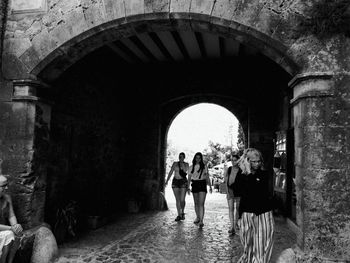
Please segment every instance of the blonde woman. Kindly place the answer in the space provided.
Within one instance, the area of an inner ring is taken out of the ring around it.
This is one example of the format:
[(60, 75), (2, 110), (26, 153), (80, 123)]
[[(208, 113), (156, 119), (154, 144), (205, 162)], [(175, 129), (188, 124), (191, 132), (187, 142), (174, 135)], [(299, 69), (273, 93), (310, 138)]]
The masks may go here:
[(257, 149), (249, 148), (242, 157), (239, 163), (243, 173), (239, 175), (236, 179), (240, 189), (241, 195), (239, 210), (240, 223), (240, 235), (242, 244), (244, 248), (243, 254), (237, 263), (249, 263), (253, 262), (260, 263), (268, 263), (270, 260), (273, 246), (274, 222), (272, 211), (272, 199), (270, 195), (268, 180), (269, 174), (264, 168), (262, 155)]

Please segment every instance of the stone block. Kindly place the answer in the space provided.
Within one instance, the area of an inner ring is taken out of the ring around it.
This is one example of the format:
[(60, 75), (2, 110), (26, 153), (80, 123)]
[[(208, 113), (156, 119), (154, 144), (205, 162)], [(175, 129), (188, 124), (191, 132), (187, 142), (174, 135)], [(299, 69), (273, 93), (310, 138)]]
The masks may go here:
[(145, 8), (145, 13), (168, 13), (169, 11), (170, 0), (144, 0)]
[(74, 37), (78, 35), (87, 30), (88, 26), (85, 19), (82, 6), (81, 8), (80, 6), (79, 8), (77, 8), (73, 11), (69, 13), (68, 13), (65, 19), (66, 28), (71, 36)]
[(136, 15), (144, 15), (145, 12), (144, 7), (144, 0), (124, 0), (125, 8), (126, 17)]
[(191, 1), (187, 0), (172, 0), (170, 4), (170, 13), (183, 13), (188, 14), (190, 9), (191, 3)]
[(29, 1), (23, 0), (15, 0), (11, 1), (11, 11), (17, 13), (39, 12), (42, 12), (46, 10), (47, 1), (45, 0), (33, 0)]
[[(25, 75), (23, 76), (29, 75), (30, 72), (39, 64), (41, 60), (38, 53), (34, 48), (32, 45), (31, 47), (26, 50), (20, 58), (19, 56), (19, 58), (24, 65), (26, 66), (26, 70), (21, 72), (22, 76)], [(20, 77), (20, 74), (19, 77), (15, 78), (16, 79), (25, 79), (25, 77)]]
[[(7, 79), (15, 79), (28, 78), (30, 75), (26, 72), (28, 72), (28, 68), (26, 64), (23, 63), (15, 54), (5, 53), (4, 53), (2, 57), (2, 70), (3, 76)], [(26, 53), (25, 51), (24, 56)]]
[(254, 28), (260, 32), (265, 34), (268, 36), (272, 36), (275, 30), (278, 26), (280, 22), (281, 18), (280, 14), (276, 13), (276, 11), (272, 10), (271, 7), (264, 6), (260, 11), (253, 24)]
[(27, 49), (31, 47), (31, 43), (29, 39), (30, 38), (11, 38), (9, 39), (5, 39), (4, 42), (4, 50), (6, 50), (6, 52), (10, 54), (14, 54), (16, 57), (20, 57)]
[(116, 19), (125, 18), (125, 9), (124, 0), (104, 0), (104, 4), (106, 16), (106, 19), (110, 21)]
[(225, 19), (231, 21), (232, 18), (234, 14), (235, 10), (238, 5), (238, 1), (226, 0), (217, 0), (212, 12), (212, 16), (217, 17), (221, 19)]
[(41, 60), (43, 59), (51, 52), (57, 47), (57, 44), (48, 32), (47, 29), (43, 29), (40, 33), (33, 38), (32, 43), (34, 49), (37, 53), (39, 59)]
[(106, 22), (106, 17), (104, 5), (103, 0), (98, 0), (100, 1), (92, 2), (90, 4), (90, 0), (88, 3), (89, 3), (83, 10), (83, 11), (87, 26), (90, 28), (94, 27), (103, 23)]
[(198, 14), (211, 15), (211, 13), (214, 7), (216, 1), (212, 0), (205, 0), (207, 1), (199, 0), (192, 0), (189, 12), (191, 13)]
[(264, 1), (258, 0), (259, 1), (253, 0), (249, 0), (247, 1), (239, 1), (237, 4), (236, 9), (233, 15), (232, 20), (238, 23), (249, 27), (253, 27), (256, 20), (259, 15), (260, 12), (263, 7)]

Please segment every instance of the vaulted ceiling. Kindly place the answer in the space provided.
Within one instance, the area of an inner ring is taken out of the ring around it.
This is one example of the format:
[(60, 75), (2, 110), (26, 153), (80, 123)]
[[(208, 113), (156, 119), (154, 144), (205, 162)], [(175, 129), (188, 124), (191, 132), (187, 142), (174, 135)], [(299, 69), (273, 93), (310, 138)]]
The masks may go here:
[(230, 38), (226, 38), (213, 34), (200, 32), (186, 31), (164, 31), (160, 32), (155, 32), (145, 33), (118, 40), (107, 45), (119, 57), (127, 63), (145, 63), (161, 61), (180, 61), (204, 59), (216, 59), (231, 56), (246, 55), (259, 53), (255, 49), (245, 46)]

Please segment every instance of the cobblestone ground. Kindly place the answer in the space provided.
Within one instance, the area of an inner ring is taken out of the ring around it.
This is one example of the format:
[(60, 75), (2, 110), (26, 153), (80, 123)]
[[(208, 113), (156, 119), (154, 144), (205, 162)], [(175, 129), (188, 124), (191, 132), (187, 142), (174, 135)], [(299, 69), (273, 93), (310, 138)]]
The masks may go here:
[[(169, 211), (124, 215), (119, 217), (115, 222), (89, 233), (75, 241), (70, 242), (60, 246), (60, 256), (56, 263), (106, 262), (106, 263), (129, 262), (179, 262), (183, 263), (192, 262), (236, 262), (243, 251), (238, 235), (228, 236), (228, 218), (226, 198), (224, 194), (216, 193), (208, 194), (206, 202), (206, 211), (203, 230), (192, 223), (195, 218), (192, 196), (187, 196), (186, 219), (180, 222), (175, 222), (176, 212), (174, 200), (171, 192), (167, 190), (166, 195), (169, 207)], [(295, 242), (295, 236), (286, 226), (281, 219), (276, 219), (275, 245), (271, 262), (275, 262), (277, 255), (284, 249), (292, 246)]]

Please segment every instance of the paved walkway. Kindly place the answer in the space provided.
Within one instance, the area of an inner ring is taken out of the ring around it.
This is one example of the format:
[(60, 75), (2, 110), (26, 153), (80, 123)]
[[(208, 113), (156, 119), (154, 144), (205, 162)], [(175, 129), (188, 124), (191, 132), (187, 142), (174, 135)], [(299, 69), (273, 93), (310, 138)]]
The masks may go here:
[[(60, 247), (60, 257), (56, 263), (103, 262), (107, 263), (126, 262), (179, 262), (183, 263), (210, 262), (236, 262), (242, 253), (242, 247), (238, 236), (229, 236), (227, 232), (229, 228), (226, 199), (225, 195), (218, 193), (208, 194), (206, 204), (205, 224), (202, 230), (192, 223), (195, 218), (192, 196), (187, 196), (186, 219), (180, 222), (175, 222), (176, 212), (174, 200), (171, 192), (167, 190), (166, 195), (169, 207), (169, 211), (122, 215), (114, 222), (97, 230), (92, 231), (76, 240), (65, 244)], [(295, 236), (285, 225), (282, 220), (276, 219), (275, 243), (272, 262), (275, 262), (276, 256), (284, 249), (292, 246), (295, 242)]]

